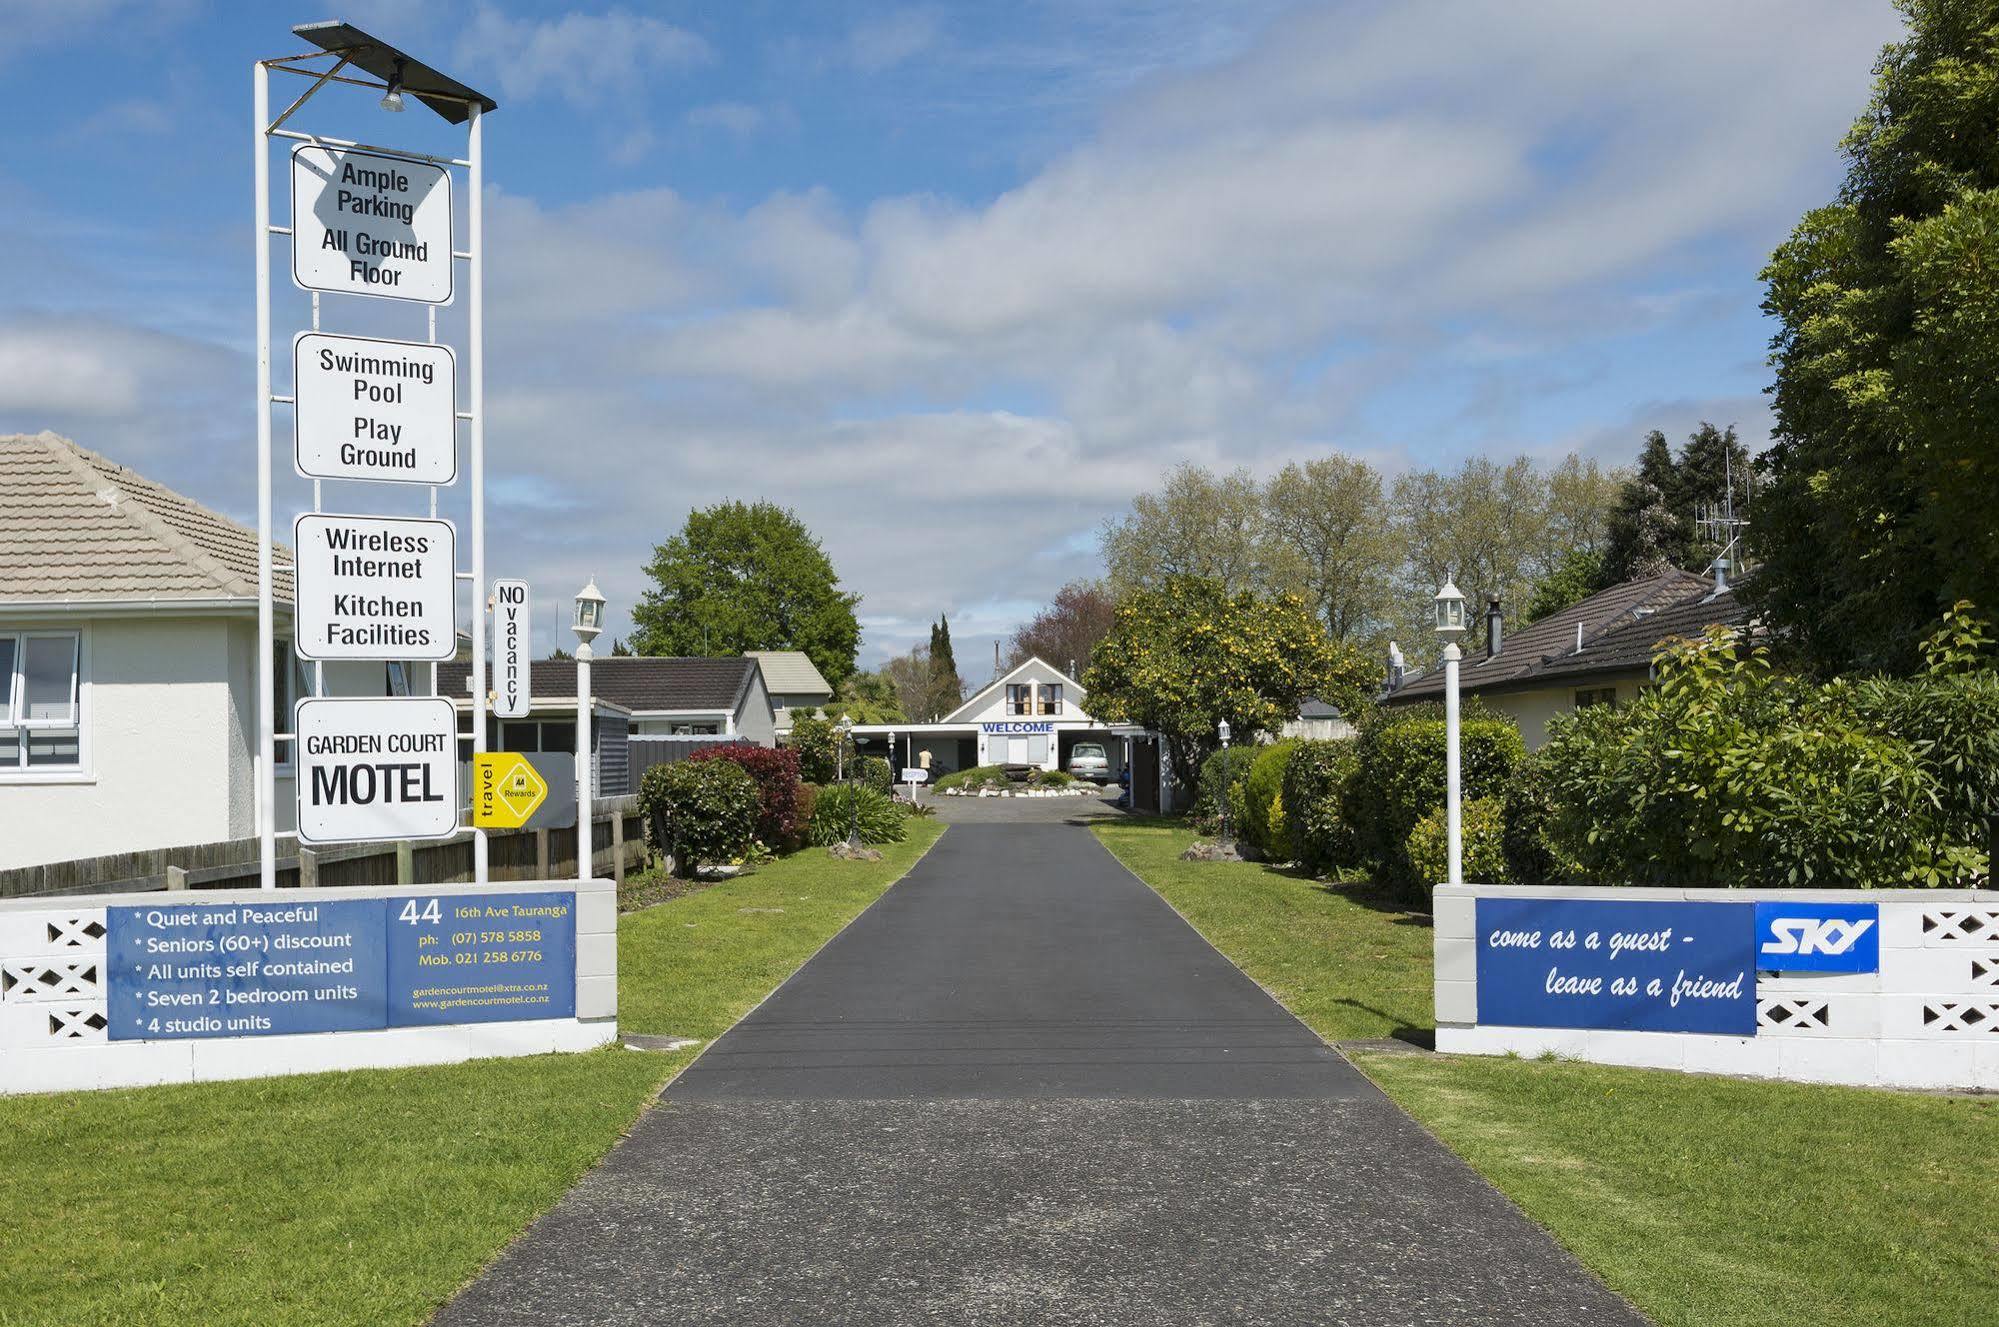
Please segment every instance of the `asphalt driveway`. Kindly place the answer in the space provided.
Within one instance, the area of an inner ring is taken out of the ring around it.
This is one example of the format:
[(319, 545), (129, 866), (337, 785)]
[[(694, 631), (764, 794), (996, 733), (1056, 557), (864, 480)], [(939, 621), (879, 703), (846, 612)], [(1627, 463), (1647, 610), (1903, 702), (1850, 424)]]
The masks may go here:
[(1639, 1324), (1644, 1320), (1201, 939), (1081, 828), (1059, 822), (956, 823), (919, 866), (678, 1079), (620, 1147), (438, 1317), (441, 1323), (958, 1324)]

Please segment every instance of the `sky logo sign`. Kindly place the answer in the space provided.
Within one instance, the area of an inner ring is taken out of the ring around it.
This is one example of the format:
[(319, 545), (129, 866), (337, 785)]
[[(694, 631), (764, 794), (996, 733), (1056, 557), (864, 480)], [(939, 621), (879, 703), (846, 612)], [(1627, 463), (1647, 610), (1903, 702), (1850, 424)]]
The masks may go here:
[(1877, 904), (1811, 903), (1760, 900), (1756, 905), (1757, 968), (1768, 971), (1876, 972), (1879, 968), (1879, 920)]

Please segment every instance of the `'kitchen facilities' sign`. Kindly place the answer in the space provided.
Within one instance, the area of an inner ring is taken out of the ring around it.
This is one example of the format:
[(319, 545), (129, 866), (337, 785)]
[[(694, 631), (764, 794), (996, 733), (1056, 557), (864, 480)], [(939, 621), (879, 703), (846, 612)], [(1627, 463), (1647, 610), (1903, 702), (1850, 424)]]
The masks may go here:
[(299, 517), (295, 523), (297, 653), (309, 660), (337, 659), (446, 661), (456, 653), (455, 531), (447, 520), (310, 513)]
[(307, 332), (294, 339), (295, 466), (300, 474), (311, 478), (451, 485), (457, 474), (455, 362), (449, 346)]
[(300, 841), (306, 844), (448, 838), (458, 827), (457, 715), (452, 702), (441, 697), (420, 698), (312, 698), (299, 701), (295, 711), (297, 830)]
[(1480, 897), (1475, 904), (1477, 1021), (1484, 1025), (1654, 1031), (1754, 1036), (1756, 1029), (1756, 913), (1752, 903)]
[(451, 191), (448, 172), (442, 167), (398, 156), (304, 144), (292, 153), (293, 278), (300, 288), (440, 304), (450, 301), (453, 291)]

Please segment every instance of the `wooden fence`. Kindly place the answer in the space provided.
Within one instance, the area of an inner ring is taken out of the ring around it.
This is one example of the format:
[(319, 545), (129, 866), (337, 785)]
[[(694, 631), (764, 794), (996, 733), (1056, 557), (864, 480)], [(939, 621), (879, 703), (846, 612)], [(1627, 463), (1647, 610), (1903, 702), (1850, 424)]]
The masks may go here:
[[(0, 897), (30, 897), (153, 890), (255, 887), (260, 874), (259, 840), (252, 838), (112, 855), (0, 871)], [(473, 834), (466, 828), (443, 841), (352, 844), (315, 850), (299, 848), (291, 835), (278, 836), (277, 884), (282, 887), (415, 885), (469, 882), (473, 875)], [(574, 829), (489, 831), (489, 879), (497, 881), (570, 878), (576, 875), (578, 833)], [(648, 857), (635, 796), (596, 800), (591, 834), (592, 874), (622, 882), (628, 869), (643, 867)]]

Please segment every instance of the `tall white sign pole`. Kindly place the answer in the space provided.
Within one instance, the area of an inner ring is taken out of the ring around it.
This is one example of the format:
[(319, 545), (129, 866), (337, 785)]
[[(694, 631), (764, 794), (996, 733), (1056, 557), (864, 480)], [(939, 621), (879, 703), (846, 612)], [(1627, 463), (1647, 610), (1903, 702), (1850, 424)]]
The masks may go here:
[[(483, 307), (483, 109), (475, 102), (469, 106), (469, 317), (470, 462), (471, 592), (470, 596), (472, 749), (475, 754), (488, 750), (487, 726), (486, 613), (483, 600), (487, 590), (485, 557), (484, 486)], [(486, 829), (473, 828), (474, 881), (483, 886), (489, 879), (489, 843)]]
[(260, 888), (276, 889), (275, 824), (275, 707), (274, 686), (275, 644), (273, 600), (271, 431), (270, 258), (268, 127), (268, 70), (260, 60), (253, 67), (253, 117), (257, 338), (258, 618), (257, 703), (259, 741), (254, 770), (256, 828), (260, 841)]

